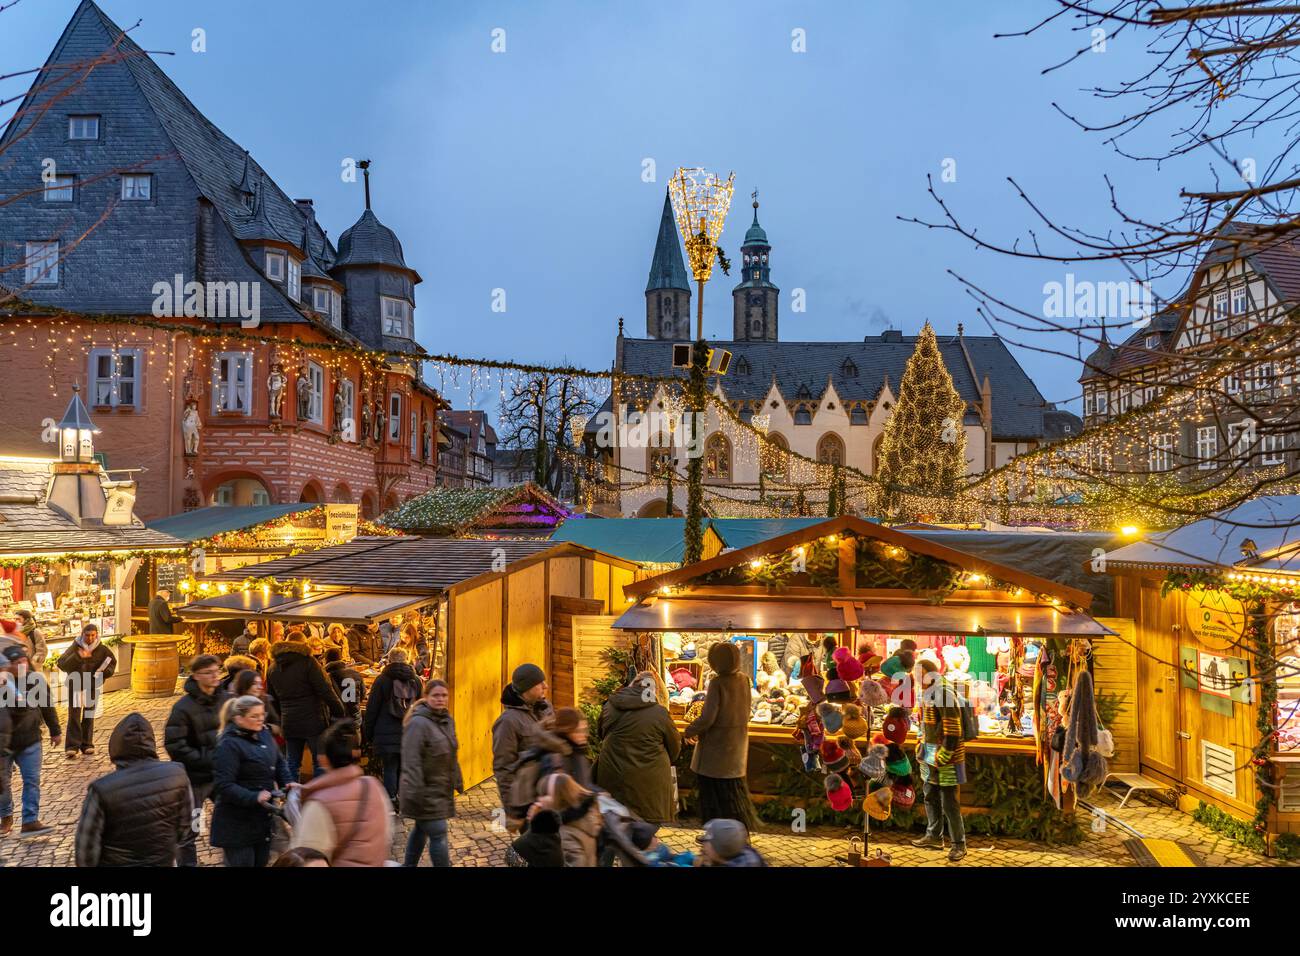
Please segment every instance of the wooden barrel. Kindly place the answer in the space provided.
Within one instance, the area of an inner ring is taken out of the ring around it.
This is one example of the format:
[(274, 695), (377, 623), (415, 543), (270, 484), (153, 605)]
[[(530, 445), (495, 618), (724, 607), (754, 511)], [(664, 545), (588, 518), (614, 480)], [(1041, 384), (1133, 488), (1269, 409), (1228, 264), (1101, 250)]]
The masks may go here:
[(127, 639), (133, 646), (131, 677), (131, 688), (134, 696), (140, 698), (156, 698), (173, 696), (176, 692), (176, 684), (179, 673), (178, 642), (181, 636), (163, 635), (137, 635)]

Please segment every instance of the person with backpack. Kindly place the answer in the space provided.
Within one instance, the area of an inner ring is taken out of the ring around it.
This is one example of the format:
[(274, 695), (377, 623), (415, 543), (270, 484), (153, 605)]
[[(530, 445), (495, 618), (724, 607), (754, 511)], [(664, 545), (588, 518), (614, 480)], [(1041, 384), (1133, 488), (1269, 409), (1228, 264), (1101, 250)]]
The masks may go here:
[(314, 659), (301, 631), (293, 630), (294, 637), (273, 645), (271, 649), (272, 664), (266, 680), (267, 689), (281, 718), (281, 726), (286, 746), (286, 757), (292, 779), (298, 780), (305, 748), (311, 747), (314, 777), (323, 774), (318, 752), (318, 738), (331, 721), (346, 718), (346, 711), (332, 683)]
[(541, 732), (540, 723), (552, 712), (547, 698), (548, 687), (543, 670), (535, 664), (525, 663), (515, 668), (510, 681), (503, 689), (500, 699), (503, 709), (492, 727), (493, 773), (498, 792), (509, 826), (517, 830), (523, 825), (523, 816), (536, 794), (529, 794), (526, 802), (512, 803), (515, 773), (522, 754), (534, 745)]
[(927, 826), (925, 835), (911, 842), (913, 846), (930, 849), (944, 849), (943, 832), (946, 824), (951, 846), (948, 857), (951, 862), (958, 862), (966, 856), (965, 830), (958, 800), (958, 785), (967, 782), (965, 759), (965, 738), (958, 692), (939, 672), (938, 665), (927, 657), (918, 662), (920, 673), (921, 732), (917, 755), (922, 780)]
[(372, 686), (365, 708), (362, 738), (383, 765), (384, 786), (391, 801), (398, 801), (400, 780), (403, 727), (408, 712), (421, 695), (421, 683), (415, 671), (408, 662), (404, 651), (395, 647), (389, 654), (389, 662)]

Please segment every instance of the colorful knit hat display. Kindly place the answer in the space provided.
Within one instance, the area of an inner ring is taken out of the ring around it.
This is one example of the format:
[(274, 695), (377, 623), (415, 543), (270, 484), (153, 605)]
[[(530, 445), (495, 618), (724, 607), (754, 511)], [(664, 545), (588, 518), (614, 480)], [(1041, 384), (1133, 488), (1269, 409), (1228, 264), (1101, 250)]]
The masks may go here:
[(842, 729), (844, 734), (851, 739), (856, 739), (864, 737), (869, 733), (869, 725), (863, 715), (860, 707), (852, 703), (843, 705), (843, 724)]
[(839, 709), (825, 701), (817, 705), (816, 712), (826, 732), (832, 734), (838, 734), (843, 724), (843, 717)]
[(846, 811), (852, 806), (853, 800), (852, 790), (847, 781), (837, 773), (829, 773), (824, 781), (828, 801), (833, 810), (840, 812)]
[(891, 707), (887, 713), (882, 728), (883, 736), (891, 743), (902, 744), (906, 738), (911, 726), (910, 716), (908, 711), (900, 707)]
[(864, 669), (861, 661), (852, 655), (848, 648), (839, 646), (834, 653), (833, 657), (839, 677), (846, 681), (855, 681), (861, 679), (864, 675)]

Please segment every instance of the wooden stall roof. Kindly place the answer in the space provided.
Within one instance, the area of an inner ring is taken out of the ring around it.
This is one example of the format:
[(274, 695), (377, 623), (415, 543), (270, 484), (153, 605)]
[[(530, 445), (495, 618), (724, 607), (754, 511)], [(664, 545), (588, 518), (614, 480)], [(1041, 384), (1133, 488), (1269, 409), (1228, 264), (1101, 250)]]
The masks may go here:
[[(599, 553), (576, 545), (532, 540), (402, 537), (359, 538), (344, 544), (208, 575), (204, 581), (233, 583), (250, 578), (307, 579), (317, 588), (357, 590), (376, 593), (434, 594), (471, 583), (476, 578), (502, 573), (502, 558), (507, 569), (514, 570), (520, 563), (563, 555), (593, 556)], [(599, 555), (606, 561), (630, 568), (636, 566), (607, 555)]]
[(1112, 631), (1084, 613), (1037, 605), (949, 603), (941, 605), (888, 603), (880, 605), (867, 600), (857, 614), (861, 630), (885, 633), (1020, 636), (1077, 638), (1115, 635)]
[(252, 506), (210, 506), (172, 515), (150, 522), (147, 527), (187, 542), (200, 541), (227, 532), (245, 530), (290, 515), (323, 507), (316, 504), (299, 503)]
[(993, 576), (1033, 592), (1049, 595), (1085, 609), (1091, 605), (1092, 595), (1078, 589), (979, 557), (926, 538), (893, 529), (853, 516), (841, 516), (735, 550), (726, 552), (695, 564), (626, 585), (623, 590), (626, 596), (636, 598), (653, 592), (663, 587), (681, 584), (715, 571), (730, 568), (834, 534), (849, 533), (879, 541), (947, 562), (964, 570)]
[(826, 599), (803, 600), (793, 599), (731, 599), (651, 598), (624, 612), (612, 626), (618, 629), (639, 631), (802, 632), (838, 631), (845, 628), (845, 616)]
[(260, 588), (201, 598), (177, 610), (182, 618), (188, 621), (255, 617), (264, 612), (273, 612), (277, 607), (296, 603), (298, 598), (274, 593), (264, 595)]
[(235, 618), (258, 618), (291, 621), (311, 621), (347, 624), (368, 624), (420, 606), (436, 599), (431, 595), (402, 595), (369, 591), (342, 591), (318, 593), (308, 598), (298, 598), (273, 594), (264, 597), (259, 589), (202, 598), (179, 609), (182, 618), (188, 620), (215, 620)]

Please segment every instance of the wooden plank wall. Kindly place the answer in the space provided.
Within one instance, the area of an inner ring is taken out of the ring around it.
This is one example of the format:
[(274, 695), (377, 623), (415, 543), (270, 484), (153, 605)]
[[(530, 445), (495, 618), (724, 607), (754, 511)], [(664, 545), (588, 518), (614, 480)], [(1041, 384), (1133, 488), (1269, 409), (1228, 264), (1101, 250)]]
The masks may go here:
[(556, 706), (576, 706), (574, 667), (573, 621), (576, 615), (599, 615), (604, 608), (599, 600), (556, 596), (552, 596), (550, 600), (551, 608), (551, 655), (549, 672), (552, 702)]
[(546, 570), (544, 562), (537, 562), (508, 574), (506, 602), (507, 606), (507, 636), (502, 681), (503, 685), (516, 666), (530, 661), (546, 669)]
[(453, 597), (452, 620), (452, 708), (460, 743), (460, 762), (466, 787), (474, 786), (492, 775), (491, 727), (500, 711), (502, 645), (502, 580), (498, 578), (483, 585)]
[(573, 621), (573, 682), (575, 697), (579, 702), (583, 700), (584, 692), (591, 688), (595, 680), (608, 674), (609, 666), (602, 653), (605, 648), (613, 647), (623, 649), (631, 648), (633, 638), (631, 633), (613, 629), (612, 625), (618, 616), (613, 615), (593, 615), (589, 616), (574, 616)]
[(1119, 637), (1102, 637), (1093, 639), (1094, 676), (1097, 696), (1114, 695), (1120, 699), (1118, 716), (1112, 718), (1107, 728), (1114, 738), (1115, 753), (1108, 761), (1110, 772), (1138, 772), (1140, 763), (1139, 750), (1138, 693), (1136, 659), (1136, 627), (1133, 620), (1119, 618), (1098, 618), (1099, 622), (1117, 633)]

